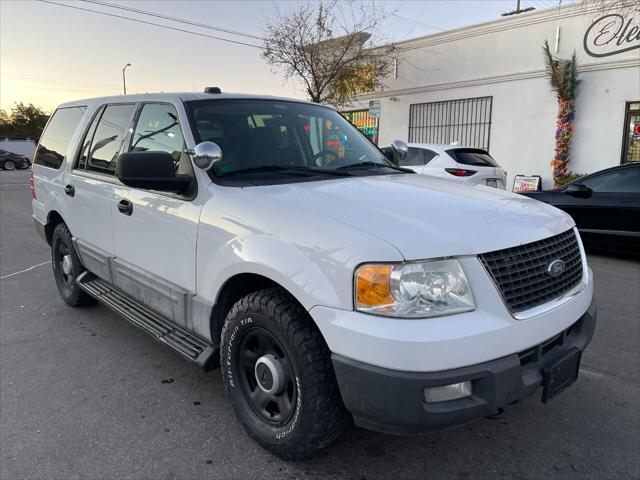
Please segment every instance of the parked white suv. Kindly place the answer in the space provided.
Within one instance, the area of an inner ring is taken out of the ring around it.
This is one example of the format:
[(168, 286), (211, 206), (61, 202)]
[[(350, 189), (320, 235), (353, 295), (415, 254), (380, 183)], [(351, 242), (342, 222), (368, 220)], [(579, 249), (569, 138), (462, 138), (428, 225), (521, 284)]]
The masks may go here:
[[(576, 379), (581, 354), (594, 332), (593, 278), (571, 217), (541, 202), (483, 186), (469, 187), (399, 169), (335, 110), (302, 101), (218, 93), (208, 93), (140, 95), (85, 100), (63, 104), (53, 114), (37, 148), (32, 173), (33, 212), (36, 226), (51, 247), (54, 277), (63, 300), (74, 307), (100, 301), (186, 358), (208, 370), (220, 365), (225, 385), (240, 422), (259, 443), (286, 458), (302, 457), (335, 440), (351, 415), (357, 425), (382, 432), (411, 433), (458, 424), (488, 415), (541, 389), (547, 401)], [(396, 155), (401, 157), (406, 147), (396, 142)]]
[(486, 150), (449, 144), (409, 143), (408, 148), (408, 153), (399, 165), (413, 170), (417, 173), (453, 179), (469, 184), (476, 184), (485, 185), (504, 190), (506, 189), (507, 173), (493, 158)]

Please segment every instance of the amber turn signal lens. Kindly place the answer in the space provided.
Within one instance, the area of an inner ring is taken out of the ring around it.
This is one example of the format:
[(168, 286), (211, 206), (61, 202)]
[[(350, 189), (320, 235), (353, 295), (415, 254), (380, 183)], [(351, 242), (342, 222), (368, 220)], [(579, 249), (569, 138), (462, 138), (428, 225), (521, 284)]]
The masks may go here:
[(394, 299), (390, 292), (389, 281), (392, 267), (388, 265), (368, 265), (358, 269), (356, 278), (357, 300), (358, 307), (371, 307), (392, 304)]

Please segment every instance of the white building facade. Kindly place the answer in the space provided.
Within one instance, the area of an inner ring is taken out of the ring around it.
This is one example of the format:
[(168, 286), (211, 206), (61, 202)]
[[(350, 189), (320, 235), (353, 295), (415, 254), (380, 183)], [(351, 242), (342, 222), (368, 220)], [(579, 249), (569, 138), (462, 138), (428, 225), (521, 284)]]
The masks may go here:
[[(358, 118), (379, 145), (385, 145), (395, 138), (411, 142), (449, 143), (486, 148), (508, 173), (508, 189), (516, 174), (541, 175), (544, 189), (553, 187), (551, 163), (555, 142), (557, 102), (546, 77), (542, 46), (547, 39), (555, 56), (569, 59), (575, 50), (578, 60), (581, 83), (576, 103), (575, 125), (569, 167), (572, 172), (588, 173), (629, 161), (640, 161), (640, 13), (637, 1), (630, 8), (619, 12), (604, 12), (594, 6), (571, 6), (508, 17), (491, 22), (410, 40), (397, 44), (397, 62), (382, 91), (359, 96), (348, 116)], [(370, 100), (380, 100), (379, 120), (365, 118)]]

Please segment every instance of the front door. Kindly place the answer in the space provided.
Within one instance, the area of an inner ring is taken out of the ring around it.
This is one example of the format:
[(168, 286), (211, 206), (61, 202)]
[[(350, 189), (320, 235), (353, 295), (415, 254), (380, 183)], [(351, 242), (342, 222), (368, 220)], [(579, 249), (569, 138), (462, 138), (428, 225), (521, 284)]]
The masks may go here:
[[(119, 185), (115, 189), (115, 197), (112, 213), (114, 219), (115, 263), (115, 283), (139, 300), (187, 329), (192, 329), (188, 297), (194, 295), (196, 290), (195, 264), (197, 229), (201, 207), (193, 199), (195, 189), (186, 196), (140, 189)], [(129, 151), (162, 151), (170, 153), (175, 161), (176, 173), (194, 176), (189, 157), (185, 152), (185, 144), (176, 109), (173, 105), (162, 103), (148, 103), (141, 105), (128, 148)], [(118, 203), (130, 204), (130, 211), (119, 208)]]
[(597, 246), (598, 244), (623, 247), (637, 246), (640, 239), (640, 168), (634, 166), (616, 168), (599, 174), (595, 174), (578, 182), (592, 190), (589, 198), (576, 198), (567, 193), (563, 194), (563, 204), (558, 206), (569, 213), (574, 219), (581, 234), (586, 241)]

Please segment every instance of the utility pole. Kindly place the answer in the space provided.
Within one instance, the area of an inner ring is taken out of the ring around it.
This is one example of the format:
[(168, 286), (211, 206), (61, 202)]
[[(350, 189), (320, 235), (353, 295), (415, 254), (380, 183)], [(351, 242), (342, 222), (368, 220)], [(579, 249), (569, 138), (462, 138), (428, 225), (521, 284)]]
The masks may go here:
[(132, 66), (130, 65), (132, 64), (128, 63), (123, 67), (122, 71), (123, 85), (123, 91), (125, 96), (126, 94), (126, 82), (125, 71), (127, 68), (128, 67)]
[(521, 0), (516, 0), (516, 9), (512, 11), (501, 14), (501, 16), (509, 16), (527, 12), (535, 10), (535, 7), (528, 7), (521, 9)]

